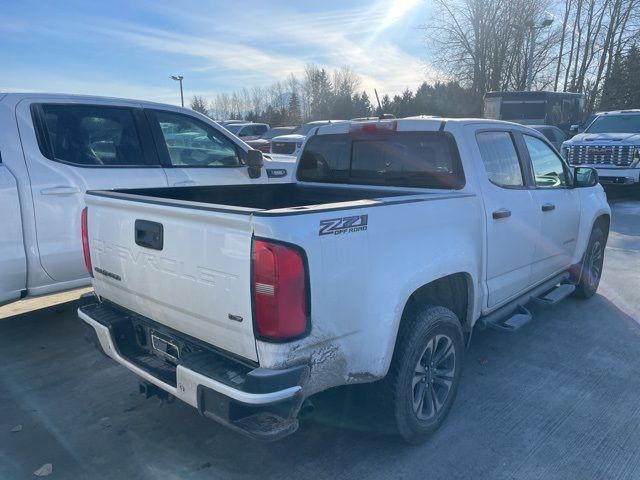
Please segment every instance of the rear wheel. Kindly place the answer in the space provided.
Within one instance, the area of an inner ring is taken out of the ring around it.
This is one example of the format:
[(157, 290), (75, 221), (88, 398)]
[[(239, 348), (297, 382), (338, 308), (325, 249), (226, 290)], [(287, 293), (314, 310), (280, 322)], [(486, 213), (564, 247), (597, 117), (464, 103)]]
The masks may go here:
[(462, 365), (464, 344), (460, 322), (454, 313), (443, 307), (428, 307), (413, 316), (409, 321), (402, 325), (396, 345), (396, 351), (388, 374), (381, 386), (384, 390), (383, 405), (395, 431), (406, 441), (413, 444), (422, 443), (437, 429), (444, 420), (450, 409), (455, 397), (459, 383)]
[(604, 233), (600, 227), (595, 227), (592, 231), (586, 251), (583, 259), (581, 277), (575, 292), (577, 297), (584, 298), (590, 298), (596, 293), (601, 279), (604, 257), (604, 251), (606, 242)]

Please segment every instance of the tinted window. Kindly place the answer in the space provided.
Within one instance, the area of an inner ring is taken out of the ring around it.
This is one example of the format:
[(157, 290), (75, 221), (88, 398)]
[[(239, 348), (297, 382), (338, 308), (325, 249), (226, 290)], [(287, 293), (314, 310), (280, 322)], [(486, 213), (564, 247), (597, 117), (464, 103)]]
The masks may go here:
[(464, 187), (464, 178), (454, 141), (448, 134), (436, 132), (397, 132), (389, 134), (381, 134), (369, 136), (354, 136), (342, 134), (321, 135), (310, 137), (301, 157), (297, 179), (305, 181), (400, 186), (405, 187), (450, 188), (458, 189)]
[(223, 128), (225, 128), (230, 132), (234, 134), (236, 134), (245, 126), (242, 124), (230, 124), (232, 125), (227, 125)]
[(263, 135), (266, 131), (267, 133), (268, 127), (265, 125), (258, 125), (254, 127), (255, 136), (256, 135)]
[(567, 179), (565, 170), (562, 162), (560, 158), (553, 149), (540, 139), (527, 135), (523, 135), (525, 142), (531, 160), (534, 176), (536, 186), (545, 188), (562, 187), (567, 186)]
[(269, 128), (265, 125), (247, 125), (241, 129), (238, 135), (240, 137), (255, 136), (259, 136), (266, 132)]
[(477, 140), (481, 155), (489, 180), (498, 186), (507, 187), (524, 186), (522, 171), (517, 152), (511, 134), (507, 132), (482, 132), (477, 134)]
[(155, 111), (155, 116), (160, 126), (169, 154), (171, 165), (179, 167), (231, 167), (240, 166), (241, 162), (234, 144), (214, 128), (193, 118), (183, 115), (169, 112)]
[(81, 166), (143, 166), (148, 163), (144, 157), (133, 113), (130, 109), (120, 107), (52, 104), (41, 104), (32, 106), (34, 123), (39, 126), (36, 130), (41, 153), (48, 158)]
[(586, 133), (640, 133), (640, 115), (628, 114), (622, 114), (618, 115), (603, 115), (596, 118), (586, 131)]
[(264, 133), (261, 137), (263, 139), (269, 140), (275, 137), (276, 136), (285, 135), (290, 133), (295, 129), (292, 127), (277, 127), (269, 130)]
[(244, 126), (237, 131), (236, 136), (240, 137), (240, 138), (254, 135), (254, 131), (252, 126)]
[(532, 120), (545, 118), (546, 110), (546, 105), (544, 101), (505, 101), (503, 100), (501, 108), (501, 118), (505, 120), (523, 120), (528, 119)]
[(566, 138), (565, 134), (559, 128), (556, 128), (552, 129), (554, 140), (551, 140), (559, 143), (563, 142)]
[(541, 132), (548, 140), (552, 142), (555, 141), (553, 129), (547, 128), (538, 128), (540, 129), (536, 129)]

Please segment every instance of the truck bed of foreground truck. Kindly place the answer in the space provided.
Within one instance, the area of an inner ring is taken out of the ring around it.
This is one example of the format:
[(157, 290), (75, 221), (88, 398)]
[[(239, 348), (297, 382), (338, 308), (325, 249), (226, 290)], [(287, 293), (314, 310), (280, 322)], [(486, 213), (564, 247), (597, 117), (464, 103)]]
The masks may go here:
[(95, 295), (84, 298), (78, 315), (94, 329), (100, 349), (141, 377), (145, 393), (164, 392), (186, 401), (204, 415), (256, 438), (275, 439), (296, 431), (302, 401), (316, 393), (338, 385), (376, 382), (381, 413), (407, 442), (421, 442), (442, 423), (453, 402), (460, 378), (464, 346), (476, 324), (514, 331), (532, 318), (525, 306), (531, 300), (552, 305), (572, 293), (587, 298), (598, 288), (611, 210), (591, 168), (570, 169), (540, 133), (519, 125), (496, 121), (417, 118), (345, 123), (321, 127), (307, 137), (298, 161), (295, 184), (170, 188), (88, 192), (82, 220), (86, 265), (94, 279)]

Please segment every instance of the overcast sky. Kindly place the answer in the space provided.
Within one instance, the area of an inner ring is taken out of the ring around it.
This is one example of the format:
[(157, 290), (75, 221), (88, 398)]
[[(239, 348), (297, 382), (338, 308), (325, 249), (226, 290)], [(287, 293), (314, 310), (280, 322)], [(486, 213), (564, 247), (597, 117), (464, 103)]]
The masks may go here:
[(119, 96), (179, 104), (178, 85), (168, 77), (176, 73), (184, 76), (185, 97), (189, 98), (194, 94), (209, 96), (255, 85), (265, 86), (292, 73), (300, 74), (306, 63), (312, 62), (330, 69), (349, 64), (363, 79), (363, 87), (371, 92), (375, 86), (382, 93), (397, 93), (408, 87), (414, 89), (423, 81), (434, 77), (436, 71), (425, 65), (425, 47), (419, 26), (427, 20), (428, 6), (427, 0), (342, 1), (338, 0), (304, 1), (213, 0), (208, 2), (188, 0), (42, 1), (22, 0), (4, 3), (0, 13), (0, 91), (44, 91)]

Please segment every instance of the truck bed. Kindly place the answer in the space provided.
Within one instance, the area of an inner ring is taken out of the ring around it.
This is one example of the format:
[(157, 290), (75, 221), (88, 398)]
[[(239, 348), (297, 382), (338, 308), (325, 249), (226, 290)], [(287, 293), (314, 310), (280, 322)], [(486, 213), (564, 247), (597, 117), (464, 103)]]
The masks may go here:
[(106, 191), (88, 192), (92, 195), (113, 197), (145, 202), (194, 208), (193, 203), (212, 205), (212, 210), (232, 211), (236, 213), (244, 212), (257, 214), (290, 209), (289, 213), (296, 210), (304, 210), (308, 207), (336, 204), (343, 208), (345, 202), (357, 202), (358, 206), (368, 203), (376, 203), (385, 198), (418, 195), (424, 195), (424, 193), (414, 193), (400, 189), (360, 188), (352, 186), (320, 186), (300, 184), (267, 184), (262, 185), (197, 186), (191, 187), (128, 189)]

